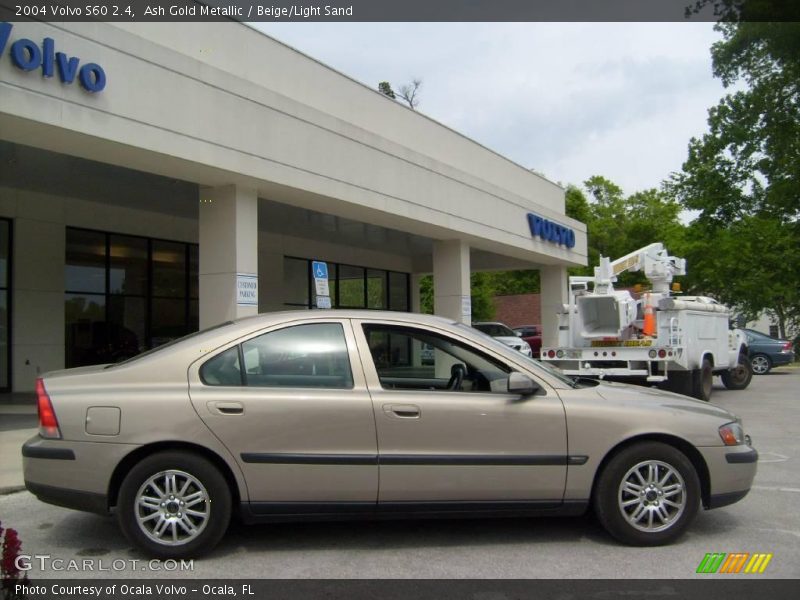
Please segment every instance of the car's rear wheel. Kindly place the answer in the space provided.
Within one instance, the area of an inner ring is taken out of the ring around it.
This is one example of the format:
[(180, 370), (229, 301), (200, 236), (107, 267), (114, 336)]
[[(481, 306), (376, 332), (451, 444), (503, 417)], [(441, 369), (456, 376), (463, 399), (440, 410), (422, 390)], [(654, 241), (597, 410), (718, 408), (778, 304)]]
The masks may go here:
[(596, 514), (607, 531), (619, 541), (636, 546), (655, 546), (669, 543), (681, 536), (696, 516), (700, 502), (700, 484), (698, 476), (692, 464), (684, 454), (672, 446), (659, 442), (641, 442), (625, 448), (615, 455), (599, 475), (593, 499)]
[(198, 556), (211, 550), (220, 540), (228, 527), (231, 511), (231, 494), (225, 479), (216, 467), (201, 456), (184, 451), (169, 451), (150, 455), (133, 467), (121, 485), (118, 502), (118, 520), (123, 531), (130, 541), (149, 555), (161, 558), (177, 558)]
[(728, 371), (724, 371), (721, 375), (721, 379), (726, 388), (733, 390), (742, 390), (748, 387), (752, 379), (753, 371), (750, 361), (745, 353), (738, 356), (738, 362), (736, 367)]
[(754, 374), (759, 375), (763, 375), (768, 374), (772, 367), (771, 361), (767, 355), (761, 354), (755, 354), (751, 359), (752, 370)]

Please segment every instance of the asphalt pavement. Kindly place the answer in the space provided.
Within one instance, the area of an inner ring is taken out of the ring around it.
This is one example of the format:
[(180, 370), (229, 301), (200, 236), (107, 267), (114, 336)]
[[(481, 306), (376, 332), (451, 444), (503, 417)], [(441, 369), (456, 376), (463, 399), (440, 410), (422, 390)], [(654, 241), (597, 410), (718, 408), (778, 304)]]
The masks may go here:
[[(44, 555), (65, 561), (55, 566), (34, 564), (30, 578), (132, 577), (165, 578), (649, 578), (727, 577), (723, 575), (695, 575), (698, 566), (707, 552), (758, 552), (774, 554), (765, 573), (748, 578), (800, 578), (800, 442), (796, 433), (800, 419), (800, 369), (790, 367), (756, 378), (747, 390), (731, 393), (715, 383), (714, 402), (739, 414), (760, 453), (759, 470), (752, 492), (738, 504), (701, 513), (687, 534), (672, 546), (645, 549), (622, 546), (611, 539), (591, 515), (579, 518), (312, 523), (247, 526), (234, 523), (218, 548), (206, 557), (194, 560), (190, 571), (159, 569), (126, 542), (113, 517), (100, 517), (43, 504), (26, 492), (0, 494), (0, 522), (18, 530), (25, 554)], [(4, 469), (13, 462), (30, 430), (0, 431), (0, 450)], [(95, 572), (69, 569), (70, 559), (93, 566)]]

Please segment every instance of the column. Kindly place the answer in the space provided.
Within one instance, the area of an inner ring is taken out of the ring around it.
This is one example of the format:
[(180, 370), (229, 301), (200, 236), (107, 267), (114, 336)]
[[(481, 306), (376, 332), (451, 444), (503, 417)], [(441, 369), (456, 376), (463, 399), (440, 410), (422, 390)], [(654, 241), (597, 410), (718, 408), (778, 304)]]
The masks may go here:
[(444, 241), (436, 241), (433, 248), (434, 310), (435, 314), (453, 319), (469, 325), (471, 321), (470, 276), (470, 259), (469, 246), (461, 240), (448, 240)]
[(559, 346), (558, 316), (567, 300), (568, 281), (567, 268), (560, 266), (549, 266), (540, 268), (540, 297), (541, 307), (542, 347)]
[(14, 392), (32, 391), (37, 377), (47, 371), (65, 368), (65, 243), (66, 231), (63, 222), (55, 222), (62, 217), (63, 209), (60, 200), (43, 196), (35, 197), (20, 192), (19, 212), (13, 223), (12, 308), (12, 371), (9, 375)]
[(258, 202), (256, 190), (233, 185), (201, 189), (199, 209), (199, 259), (200, 325), (201, 329), (229, 320), (258, 313)]

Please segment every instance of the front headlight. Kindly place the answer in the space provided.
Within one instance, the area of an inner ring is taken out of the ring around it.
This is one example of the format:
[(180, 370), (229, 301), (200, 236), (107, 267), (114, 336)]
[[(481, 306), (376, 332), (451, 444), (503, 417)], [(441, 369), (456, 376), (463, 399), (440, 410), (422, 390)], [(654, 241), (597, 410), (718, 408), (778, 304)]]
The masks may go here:
[(520, 348), (520, 351), (524, 352), (528, 352), (532, 351), (530, 346), (527, 342), (523, 341), (522, 340)]
[(727, 446), (734, 446), (743, 444), (745, 441), (745, 435), (741, 423), (737, 422), (733, 422), (721, 426), (719, 429), (719, 434), (723, 442)]

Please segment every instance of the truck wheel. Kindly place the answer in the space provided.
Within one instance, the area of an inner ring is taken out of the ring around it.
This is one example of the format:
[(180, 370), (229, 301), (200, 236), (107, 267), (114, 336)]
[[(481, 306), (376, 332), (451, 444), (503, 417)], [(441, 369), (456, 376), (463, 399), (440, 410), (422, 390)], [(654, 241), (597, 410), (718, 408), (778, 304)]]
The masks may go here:
[(623, 543), (638, 546), (655, 546), (670, 543), (681, 535), (696, 516), (700, 503), (700, 481), (695, 469), (687, 457), (677, 449), (664, 443), (647, 441), (638, 443), (623, 449), (611, 459), (599, 475), (593, 498), (594, 508), (600, 522), (608, 532)]
[(695, 371), (692, 384), (692, 391), (691, 396), (704, 401), (709, 401), (711, 396), (713, 380), (713, 370), (711, 362), (708, 358), (704, 358), (700, 369)]
[(721, 379), (726, 388), (732, 390), (742, 390), (748, 387), (752, 379), (753, 371), (749, 358), (744, 354), (739, 354), (737, 366), (728, 371), (724, 371), (721, 375)]
[(177, 558), (196, 557), (209, 551), (219, 542), (227, 529), (231, 513), (231, 494), (224, 477), (214, 465), (198, 455), (183, 451), (165, 451), (145, 457), (129, 471), (120, 488), (117, 515), (122, 530), (130, 541), (149, 556), (160, 558)]
[(763, 375), (767, 374), (771, 370), (772, 366), (770, 359), (767, 355), (761, 354), (757, 354), (752, 357), (751, 362), (753, 373), (757, 375)]

